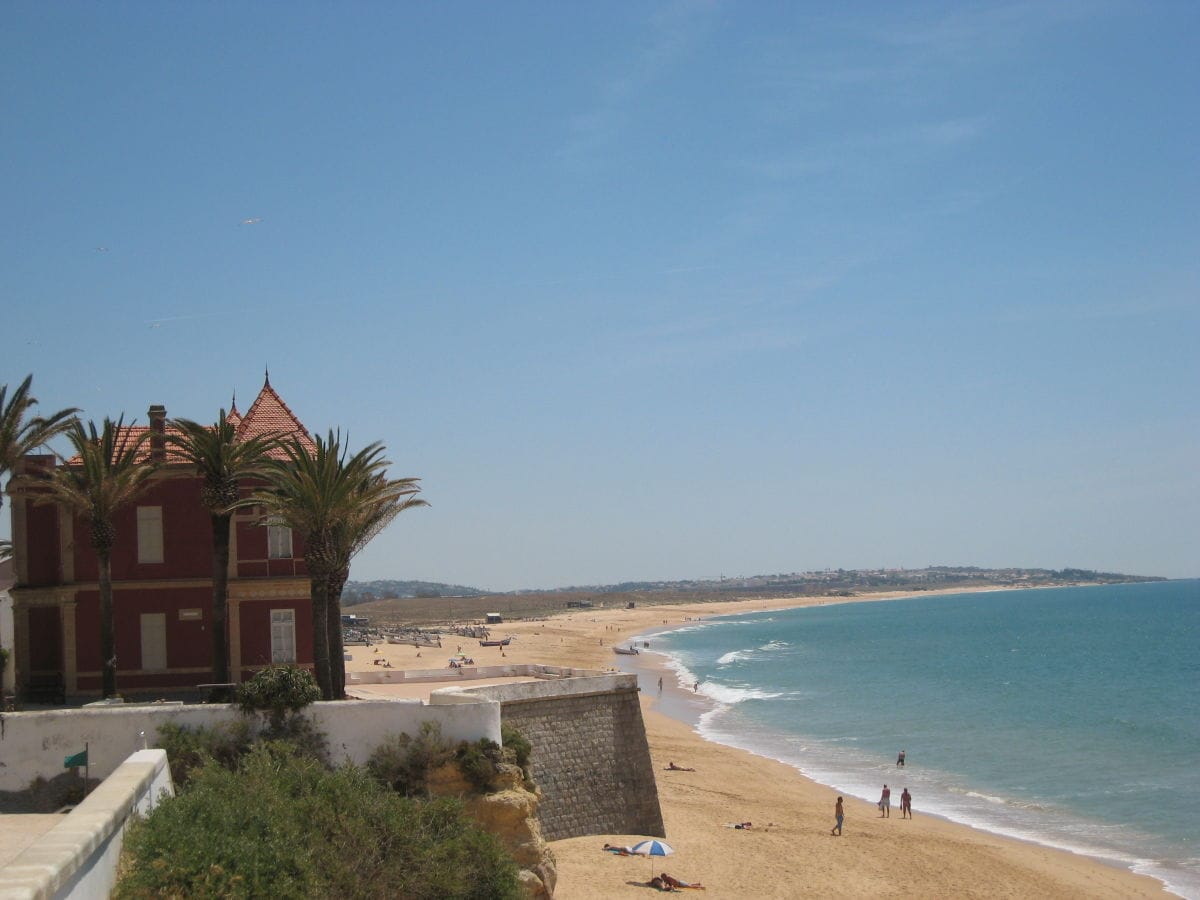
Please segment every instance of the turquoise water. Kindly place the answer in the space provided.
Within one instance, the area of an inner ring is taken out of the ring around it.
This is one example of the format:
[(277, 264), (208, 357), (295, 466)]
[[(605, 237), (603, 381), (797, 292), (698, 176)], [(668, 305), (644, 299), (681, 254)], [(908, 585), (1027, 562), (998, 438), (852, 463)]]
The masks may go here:
[[(700, 732), (710, 739), (784, 761), (837, 790), (874, 801), (883, 783), (911, 790), (915, 814), (932, 813), (997, 832), (1084, 853), (1160, 878), (1177, 895), (1200, 897), (1200, 580), (1142, 584), (940, 595), (873, 603), (851, 603), (717, 618), (646, 637), (653, 652), (665, 653), (683, 685), (701, 682), (699, 691), (682, 702), (694, 706)], [(685, 705), (666, 703), (666, 711), (687, 716)], [(907, 767), (894, 766), (899, 749), (907, 750)]]

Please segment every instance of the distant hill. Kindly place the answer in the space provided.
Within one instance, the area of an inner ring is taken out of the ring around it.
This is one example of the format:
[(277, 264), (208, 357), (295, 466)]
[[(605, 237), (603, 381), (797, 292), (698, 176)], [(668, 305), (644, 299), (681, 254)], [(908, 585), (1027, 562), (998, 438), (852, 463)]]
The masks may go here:
[(569, 593), (589, 596), (614, 594), (649, 593), (700, 595), (704, 599), (715, 599), (720, 596), (741, 596), (835, 595), (863, 591), (894, 590), (917, 590), (989, 585), (1014, 588), (1087, 583), (1122, 583), (1166, 580), (1160, 577), (1131, 575), (1073, 568), (1056, 570), (1044, 569), (933, 566), (920, 569), (821, 570), (801, 573), (724, 577), (690, 580), (647, 582), (627, 582), (616, 584), (492, 592), (466, 586), (420, 581), (384, 580), (346, 583), (342, 601), (345, 606), (393, 598), (418, 598), (504, 596)]
[(402, 580), (376, 580), (364, 582), (349, 581), (345, 586), (342, 597), (342, 606), (349, 606), (381, 599), (402, 598), (473, 597), (488, 593), (472, 587), (422, 581)]

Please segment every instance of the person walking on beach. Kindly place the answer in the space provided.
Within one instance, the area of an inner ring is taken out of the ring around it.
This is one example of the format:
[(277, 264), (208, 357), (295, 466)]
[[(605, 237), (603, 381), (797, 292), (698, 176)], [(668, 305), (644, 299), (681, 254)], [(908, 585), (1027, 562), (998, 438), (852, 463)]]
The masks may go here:
[(905, 767), (905, 761), (906, 751), (902, 749), (899, 752), (896, 764), (897, 767)]
[(912, 818), (911, 807), (911, 796), (906, 786), (902, 792), (900, 799), (900, 806), (902, 814), (902, 818)]
[(885, 784), (883, 788), (879, 803), (879, 807), (881, 811), (881, 817), (890, 817), (891, 797), (891, 793), (889, 787)]
[(663, 678), (659, 676), (658, 683), (658, 689), (659, 693), (661, 693), (663, 689)]
[(835, 835), (840, 836), (842, 833), (842, 829), (844, 817), (843, 799), (840, 795), (836, 800), (835, 811), (836, 825), (831, 831), (831, 835)]

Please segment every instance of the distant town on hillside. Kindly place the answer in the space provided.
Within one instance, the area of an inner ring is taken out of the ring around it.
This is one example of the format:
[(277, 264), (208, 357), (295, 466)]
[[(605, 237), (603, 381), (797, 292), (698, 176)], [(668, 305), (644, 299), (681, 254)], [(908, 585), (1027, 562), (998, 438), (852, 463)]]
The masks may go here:
[(959, 587), (996, 586), (1016, 588), (1087, 583), (1127, 583), (1167, 580), (1157, 576), (1139, 576), (1072, 568), (1059, 569), (995, 568), (935, 566), (921, 569), (870, 569), (856, 570), (834, 569), (786, 574), (707, 578), (690, 580), (646, 582), (625, 582), (610, 585), (572, 586), (550, 589), (525, 589), (503, 592), (435, 582), (403, 580), (348, 581), (341, 602), (346, 606), (393, 598), (455, 598), (556, 593), (623, 594), (635, 592), (681, 594), (746, 596), (845, 595), (863, 591), (898, 590), (922, 590)]

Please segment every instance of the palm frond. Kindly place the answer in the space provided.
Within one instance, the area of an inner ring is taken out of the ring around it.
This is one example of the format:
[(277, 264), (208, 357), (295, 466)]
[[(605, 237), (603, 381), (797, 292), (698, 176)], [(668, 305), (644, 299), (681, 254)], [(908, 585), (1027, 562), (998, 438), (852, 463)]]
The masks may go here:
[(26, 417), (39, 402), (31, 394), (32, 375), (28, 375), (9, 397), (7, 385), (0, 385), (0, 477), (12, 470), (22, 457), (45, 445), (51, 440), (69, 429), (78, 410), (74, 408), (61, 410), (49, 416)]

